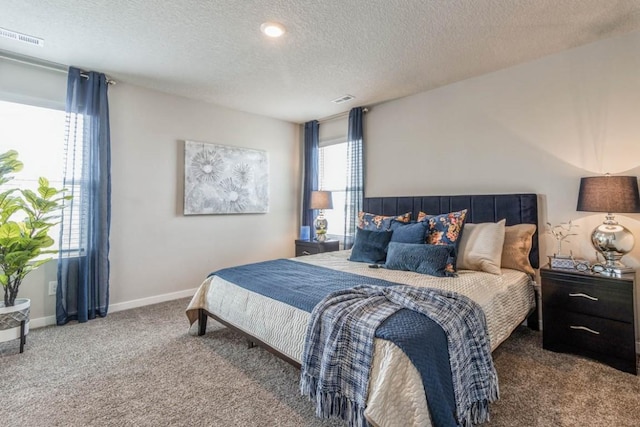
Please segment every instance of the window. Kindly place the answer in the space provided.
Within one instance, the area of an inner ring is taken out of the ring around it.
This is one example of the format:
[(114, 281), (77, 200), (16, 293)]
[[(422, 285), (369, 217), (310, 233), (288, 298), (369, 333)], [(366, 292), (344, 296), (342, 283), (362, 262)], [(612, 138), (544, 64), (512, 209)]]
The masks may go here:
[[(26, 189), (36, 190), (38, 186), (38, 177), (43, 176), (50, 180), (50, 185), (57, 188), (62, 188), (64, 164), (64, 148), (66, 115), (64, 111), (8, 102), (0, 101), (0, 152), (4, 153), (12, 148), (19, 153), (19, 160), (24, 163), (24, 167), (8, 185)], [(53, 248), (57, 248), (60, 230), (60, 225), (52, 227), (49, 234), (56, 242)], [(78, 238), (70, 247), (79, 248)]]
[(333, 209), (323, 211), (328, 222), (328, 238), (342, 240), (345, 226), (345, 203), (347, 179), (347, 142), (345, 141), (324, 146), (319, 148), (319, 190), (332, 191)]

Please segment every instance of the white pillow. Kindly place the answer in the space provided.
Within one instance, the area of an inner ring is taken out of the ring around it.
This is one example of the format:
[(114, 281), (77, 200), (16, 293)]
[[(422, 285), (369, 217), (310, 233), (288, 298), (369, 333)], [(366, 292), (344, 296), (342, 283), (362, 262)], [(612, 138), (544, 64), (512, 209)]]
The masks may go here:
[(482, 271), (494, 274), (501, 274), (501, 262), (505, 233), (505, 227), (506, 221), (504, 219), (496, 223), (480, 223), (476, 224), (470, 223), (465, 224), (463, 229), (462, 236), (458, 249), (457, 268), (471, 270)]

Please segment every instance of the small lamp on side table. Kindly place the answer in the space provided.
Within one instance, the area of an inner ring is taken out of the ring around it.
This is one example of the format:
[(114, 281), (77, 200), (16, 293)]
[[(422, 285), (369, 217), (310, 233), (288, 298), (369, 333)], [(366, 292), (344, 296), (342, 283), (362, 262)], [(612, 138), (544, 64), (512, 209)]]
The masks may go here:
[(634, 237), (630, 230), (615, 221), (613, 213), (640, 213), (640, 197), (637, 176), (612, 176), (608, 175), (581, 178), (577, 209), (579, 211), (607, 213), (605, 221), (593, 230), (591, 237), (591, 241), (596, 250), (602, 254), (605, 260), (602, 273), (611, 276), (619, 276), (624, 273), (635, 271), (620, 262), (621, 257), (631, 251), (635, 243)]
[(319, 242), (325, 242), (326, 237), (328, 222), (324, 216), (323, 209), (333, 209), (332, 200), (332, 195), (330, 191), (312, 191), (311, 194), (310, 209), (316, 209), (320, 211), (314, 222), (314, 224), (316, 235), (316, 240)]

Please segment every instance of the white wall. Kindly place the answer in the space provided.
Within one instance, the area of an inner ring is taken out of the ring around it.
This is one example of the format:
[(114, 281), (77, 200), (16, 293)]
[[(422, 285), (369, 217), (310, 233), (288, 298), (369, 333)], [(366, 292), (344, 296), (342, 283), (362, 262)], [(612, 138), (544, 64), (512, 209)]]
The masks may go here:
[[(146, 302), (158, 301), (169, 296), (186, 295), (200, 284), (209, 272), (231, 265), (293, 255), (299, 220), (300, 167), (299, 126), (289, 123), (152, 91), (120, 82), (109, 89), (112, 159), (112, 198), (110, 303), (112, 308), (124, 308)], [(183, 143), (185, 139), (266, 150), (269, 156), (270, 168), (270, 205), (268, 214), (182, 216)], [(56, 268), (53, 261), (27, 276), (19, 295), (32, 299), (31, 319), (53, 316), (55, 312), (55, 298), (47, 295), (47, 281), (55, 280)], [(49, 99), (59, 84), (61, 74), (41, 71), (41, 89), (34, 95)], [(19, 90), (20, 73), (7, 75), (9, 68), (2, 62), (3, 83), (0, 87), (0, 95)], [(11, 77), (16, 84), (12, 89), (4, 76)], [(63, 106), (65, 87), (60, 92)]]
[[(539, 60), (401, 99), (374, 106), (367, 115), (365, 122), (366, 196), (509, 193), (514, 192), (531, 192), (540, 194), (540, 221), (554, 224), (571, 220), (579, 225), (578, 232), (563, 249), (588, 259), (596, 258), (588, 237), (594, 227), (604, 219), (604, 215), (576, 211), (579, 178), (604, 173), (638, 175), (640, 171), (640, 34), (636, 32), (622, 37), (606, 40), (543, 58)], [(622, 260), (635, 268), (640, 268), (640, 214), (625, 214), (616, 216), (620, 222), (632, 230), (638, 240), (635, 249)], [(555, 241), (550, 235), (541, 233), (542, 255), (553, 255)]]
[[(112, 270), (111, 289), (112, 301), (126, 301), (196, 287), (210, 271), (231, 265), (293, 255), (298, 226), (299, 162), (298, 125), (196, 102), (126, 85), (118, 85), (111, 91), (110, 102), (112, 130), (113, 216), (111, 238), (111, 256)], [(182, 216), (183, 144), (185, 139), (267, 150), (270, 164), (270, 205), (268, 214)]]

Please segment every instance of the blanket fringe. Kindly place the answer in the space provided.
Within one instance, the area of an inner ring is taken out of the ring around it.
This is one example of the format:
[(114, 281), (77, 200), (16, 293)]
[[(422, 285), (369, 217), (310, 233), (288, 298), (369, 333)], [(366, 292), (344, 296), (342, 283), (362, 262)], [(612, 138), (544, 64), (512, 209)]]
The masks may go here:
[(306, 374), (301, 375), (300, 388), (301, 394), (308, 397), (310, 400), (315, 402), (317, 417), (327, 419), (333, 417), (338, 417), (346, 421), (350, 427), (368, 427), (369, 425), (364, 415), (365, 408), (361, 406), (356, 402), (342, 395), (338, 392), (322, 391), (318, 389), (317, 378), (311, 376)]
[(489, 403), (499, 399), (499, 392), (498, 383), (494, 382), (490, 388), (489, 393), (489, 398), (481, 401), (473, 402), (470, 407), (466, 410), (461, 419), (458, 420), (461, 427), (472, 427), (475, 425), (484, 423), (490, 420)]
[(308, 397), (310, 401), (315, 399), (317, 387), (317, 379), (314, 377), (305, 373), (301, 373), (300, 386), (300, 391), (302, 395)]

